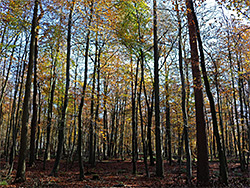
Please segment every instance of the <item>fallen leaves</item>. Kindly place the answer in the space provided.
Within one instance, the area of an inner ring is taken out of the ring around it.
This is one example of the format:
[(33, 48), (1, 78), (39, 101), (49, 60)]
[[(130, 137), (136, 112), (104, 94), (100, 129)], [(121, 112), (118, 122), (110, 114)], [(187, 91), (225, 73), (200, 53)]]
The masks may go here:
[[(68, 164), (64, 161), (62, 161), (58, 175), (58, 177), (48, 176), (53, 166), (53, 160), (47, 162), (47, 170), (42, 170), (43, 166), (42, 161), (36, 161), (36, 167), (27, 167), (27, 172), (26, 174), (27, 178), (26, 182), (17, 184), (12, 183), (15, 177), (16, 170), (14, 170), (9, 181), (1, 180), (0, 182), (4, 182), (0, 186), (9, 187), (81, 187), (187, 187), (186, 180), (185, 169), (184, 165), (180, 166), (177, 162), (170, 166), (165, 163), (165, 178), (159, 178), (155, 176), (155, 166), (149, 166), (150, 178), (146, 177), (144, 165), (142, 161), (137, 162), (138, 170), (137, 176), (132, 174), (132, 166), (131, 161), (127, 160), (126, 161), (112, 160), (100, 162), (93, 168), (88, 164), (84, 162), (85, 174), (84, 181), (79, 181), (78, 163)], [(239, 169), (239, 164), (234, 161), (228, 164), (229, 170), (229, 187), (247, 187), (250, 183), (249, 173), (242, 173)], [(219, 187), (224, 186), (219, 181), (219, 162), (210, 162), (210, 186)], [(194, 167), (193, 172), (193, 177), (192, 182), (193, 186), (196, 185), (196, 170)], [(0, 173), (1, 175), (5, 169), (0, 169)], [(1, 165), (6, 162), (1, 161)]]

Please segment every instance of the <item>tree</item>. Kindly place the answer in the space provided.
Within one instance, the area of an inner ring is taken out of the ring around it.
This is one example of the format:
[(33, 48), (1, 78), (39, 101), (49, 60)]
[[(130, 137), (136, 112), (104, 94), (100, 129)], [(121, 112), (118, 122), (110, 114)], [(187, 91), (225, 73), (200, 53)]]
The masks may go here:
[[(33, 112), (31, 124), (31, 128), (30, 143), (30, 154), (29, 165), (31, 166), (34, 164), (35, 160), (35, 153), (36, 155), (35, 149), (36, 149), (35, 145), (36, 139), (35, 140), (36, 135), (37, 123), (37, 113), (38, 115), (37, 108), (37, 89), (38, 91), (37, 84), (37, 70), (38, 52), (38, 38), (36, 37), (35, 39), (35, 49), (34, 66), (34, 72), (33, 89)], [(43, 16), (43, 12), (41, 4), (40, 3), (41, 13), (37, 19), (36, 23), (37, 27), (39, 25), (39, 21), (42, 17)], [(36, 36), (37, 36), (38, 36), (38, 29), (36, 32)]]
[[(82, 154), (81, 156), (82, 150), (82, 110), (84, 103), (85, 97), (85, 93), (87, 84), (88, 62), (89, 49), (90, 35), (90, 29), (89, 27), (91, 26), (93, 13), (93, 1), (91, 1), (90, 8), (90, 16), (88, 22), (88, 30), (86, 38), (85, 58), (85, 65), (84, 78), (84, 82), (83, 86), (81, 99), (79, 107), (78, 118), (78, 151), (80, 175), (80, 180), (82, 180), (84, 176), (83, 166), (82, 161)], [(90, 150), (89, 152), (91, 152)]]
[(187, 14), (188, 19), (189, 37), (190, 44), (191, 50), (191, 56), (192, 70), (194, 87), (195, 101), (196, 118), (197, 142), (196, 140), (197, 148), (197, 177), (198, 183), (204, 185), (208, 184), (209, 180), (209, 175), (208, 156), (207, 137), (206, 132), (206, 128), (204, 112), (204, 107), (202, 87), (201, 76), (199, 66), (199, 59), (197, 45), (197, 40), (196, 29), (194, 19), (192, 12), (193, 3), (192, 0), (186, 0)]
[[(199, 48), (201, 60), (200, 61), (200, 65), (201, 65), (203, 77), (205, 85), (206, 91), (210, 104), (211, 114), (212, 112), (213, 126), (214, 132), (216, 139), (217, 147), (219, 152), (220, 168), (220, 175), (223, 183), (228, 184), (228, 180), (227, 167), (226, 161), (225, 152), (222, 145), (221, 140), (219, 133), (216, 112), (214, 99), (211, 91), (206, 69), (205, 62), (204, 52), (202, 43), (198, 21), (194, 10), (194, 8), (191, 4), (191, 9), (194, 21), (195, 22), (196, 32)], [(223, 131), (223, 130), (224, 129), (220, 130)]]
[(64, 97), (64, 101), (62, 109), (61, 121), (59, 126), (58, 143), (57, 151), (56, 155), (56, 159), (54, 163), (54, 166), (52, 170), (50, 175), (55, 176), (56, 176), (59, 168), (59, 165), (62, 153), (64, 141), (64, 133), (66, 113), (67, 108), (68, 104), (68, 96), (70, 81), (70, 62), (71, 44), (71, 34), (72, 22), (72, 18), (75, 2), (75, 0), (72, 0), (71, 4), (70, 2), (70, 10), (68, 22), (67, 44), (67, 51), (66, 70), (66, 83)]
[(164, 176), (163, 162), (162, 155), (161, 143), (160, 124), (160, 113), (159, 94), (159, 75), (158, 64), (159, 58), (158, 45), (157, 26), (157, 5), (156, 0), (153, 0), (153, 23), (154, 43), (154, 82), (155, 102), (155, 131), (156, 137), (155, 135), (156, 147), (156, 175), (160, 177)]
[(180, 74), (182, 89), (182, 106), (183, 124), (184, 128), (183, 128), (185, 140), (185, 146), (187, 162), (186, 163), (187, 180), (189, 184), (191, 183), (192, 173), (192, 166), (191, 151), (189, 142), (188, 125), (188, 121), (186, 105), (186, 85), (183, 70), (183, 65), (182, 46), (182, 27), (180, 15), (179, 13), (178, 2), (176, 1), (177, 10), (177, 14), (179, 30), (178, 38), (179, 38), (178, 44), (179, 52), (179, 64)]
[(26, 81), (25, 90), (24, 102), (22, 118), (21, 139), (19, 155), (18, 162), (18, 166), (16, 175), (15, 180), (17, 182), (22, 182), (26, 180), (25, 174), (26, 170), (26, 165), (27, 145), (28, 122), (29, 116), (29, 104), (31, 85), (31, 81), (34, 58), (35, 58), (35, 47), (36, 27), (37, 23), (38, 7), (39, 2), (40, 1), (36, 0), (34, 2), (34, 10), (32, 24), (31, 32), (30, 47), (29, 57), (28, 70)]

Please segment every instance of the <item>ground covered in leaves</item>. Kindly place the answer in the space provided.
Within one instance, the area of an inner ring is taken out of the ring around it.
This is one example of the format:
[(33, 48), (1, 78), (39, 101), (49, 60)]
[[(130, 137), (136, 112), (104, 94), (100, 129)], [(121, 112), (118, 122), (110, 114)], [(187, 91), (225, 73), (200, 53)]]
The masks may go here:
[[(131, 160), (107, 160), (97, 163), (95, 167), (91, 167), (86, 163), (84, 164), (85, 176), (84, 181), (79, 181), (78, 161), (68, 164), (63, 159), (60, 166), (60, 170), (57, 177), (51, 177), (49, 174), (53, 166), (53, 160), (47, 162), (47, 169), (43, 171), (43, 162), (38, 160), (35, 166), (31, 167), (27, 167), (26, 175), (27, 179), (25, 183), (14, 183), (14, 181), (16, 170), (12, 172), (11, 176), (6, 179), (5, 175), (7, 172), (6, 166), (4, 161), (1, 161), (0, 165), (0, 187), (84, 187), (88, 188), (93, 187), (196, 187), (196, 168), (194, 164), (193, 169), (193, 174), (192, 185), (187, 185), (185, 178), (185, 170), (184, 168), (185, 164), (180, 165), (174, 161), (171, 166), (166, 163), (164, 164), (165, 174), (164, 178), (155, 177), (155, 166), (149, 166), (150, 178), (146, 177), (144, 165), (142, 161), (138, 161), (138, 173), (135, 175), (132, 174), (132, 165)], [(229, 187), (250, 187), (250, 176), (249, 171), (244, 173), (240, 172), (239, 163), (233, 162), (228, 163), (229, 171)], [(210, 183), (209, 187), (225, 187), (218, 181), (219, 169), (218, 162), (210, 162)], [(15, 170), (16, 168), (16, 162), (15, 164)]]

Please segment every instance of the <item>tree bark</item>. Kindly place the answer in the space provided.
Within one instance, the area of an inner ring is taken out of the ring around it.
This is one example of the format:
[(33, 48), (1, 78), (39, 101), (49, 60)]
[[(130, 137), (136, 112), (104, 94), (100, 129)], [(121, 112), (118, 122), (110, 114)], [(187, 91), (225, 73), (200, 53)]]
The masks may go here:
[(208, 152), (207, 139), (205, 119), (204, 112), (204, 107), (202, 87), (201, 80), (201, 76), (199, 66), (199, 59), (197, 45), (197, 40), (196, 29), (192, 12), (193, 3), (192, 0), (186, 0), (187, 13), (188, 19), (189, 36), (191, 51), (191, 57), (192, 69), (194, 88), (195, 99), (196, 119), (196, 126), (197, 134), (196, 132), (197, 140), (197, 178), (198, 184), (205, 185), (207, 185), (209, 181), (209, 175), (208, 156)]
[(162, 146), (161, 139), (160, 120), (160, 112), (159, 93), (159, 72), (158, 67), (159, 67), (158, 63), (159, 59), (158, 45), (157, 26), (157, 5), (156, 0), (153, 0), (153, 25), (154, 45), (154, 82), (155, 102), (155, 132), (156, 152), (156, 174), (158, 177), (162, 177), (164, 176), (164, 172), (162, 154)]
[(104, 105), (103, 103), (104, 108), (103, 121), (104, 132), (103, 147), (103, 159), (105, 160), (107, 159), (106, 152), (106, 147), (109, 140), (108, 134), (109, 135), (108, 131), (107, 120), (107, 91), (108, 87), (107, 82), (107, 77), (105, 74), (104, 83)]
[(25, 92), (23, 108), (22, 121), (21, 135), (20, 152), (19, 150), (18, 166), (15, 179), (16, 182), (24, 182), (26, 179), (25, 173), (26, 171), (26, 165), (27, 145), (28, 129), (29, 109), (29, 104), (31, 85), (31, 81), (33, 69), (33, 63), (35, 56), (35, 47), (36, 27), (37, 21), (38, 7), (39, 1), (35, 0), (33, 17), (32, 24), (31, 32), (30, 49), (29, 57), (28, 70), (26, 79)]
[[(228, 177), (226, 159), (225, 152), (222, 144), (219, 132), (217, 119), (215, 105), (214, 99), (211, 91), (210, 86), (208, 79), (207, 73), (205, 65), (205, 60), (204, 53), (200, 32), (198, 21), (196, 15), (194, 11), (194, 7), (192, 6), (191, 5), (191, 9), (193, 16), (196, 28), (196, 32), (199, 46), (200, 55), (201, 59), (200, 63), (202, 70), (203, 77), (205, 85), (206, 91), (210, 104), (210, 109), (212, 114), (213, 126), (214, 133), (216, 138), (216, 142), (219, 154), (220, 166), (220, 175), (223, 183), (228, 184)], [(223, 128), (221, 131), (223, 132)]]
[(46, 161), (50, 159), (50, 148), (51, 140), (50, 142), (51, 132), (52, 119), (53, 109), (54, 97), (56, 82), (56, 75), (55, 71), (57, 59), (57, 55), (59, 51), (59, 49), (58, 47), (56, 54), (54, 62), (52, 62), (52, 68), (50, 88), (50, 92), (49, 103), (47, 119), (47, 128), (46, 143), (44, 156), (43, 167), (44, 171), (46, 167)]
[(136, 113), (137, 115), (136, 106), (136, 97), (138, 81), (138, 76), (139, 64), (139, 60), (138, 58), (136, 68), (135, 83), (132, 79), (132, 154), (133, 160), (132, 158), (133, 168), (133, 174), (136, 174), (137, 172), (137, 154), (138, 156), (137, 149), (138, 149), (137, 142), (137, 126)]
[[(233, 95), (234, 108), (235, 114), (236, 128), (238, 136), (237, 139), (237, 144), (239, 155), (241, 170), (244, 171), (245, 169), (245, 161), (243, 160), (241, 144), (241, 137), (239, 124), (238, 113), (237, 106), (236, 95), (236, 91), (234, 83), (236, 82), (234, 82), (233, 65), (231, 51), (229, 44), (228, 47), (228, 54), (230, 69), (231, 77), (232, 81)], [(229, 33), (228, 35), (228, 43), (229, 41)], [(234, 122), (232, 118), (232, 123)], [(233, 118), (233, 114), (232, 112), (232, 116)], [(237, 156), (237, 151), (236, 154)]]
[(95, 48), (95, 54), (93, 75), (92, 79), (93, 79), (92, 85), (91, 98), (90, 117), (91, 116), (90, 120), (89, 135), (89, 165), (90, 163), (93, 168), (95, 161), (94, 154), (95, 156), (94, 139), (94, 135), (96, 130), (94, 128), (94, 110), (95, 102), (94, 97), (95, 93), (96, 77), (97, 62), (98, 56), (98, 46), (97, 35), (96, 33)]
[[(182, 47), (182, 30), (181, 19), (179, 13), (179, 8), (178, 8), (177, 13), (179, 30), (179, 41), (178, 45), (179, 49), (179, 67), (181, 80), (182, 86), (182, 108), (183, 122), (184, 130), (183, 128), (184, 133), (185, 141), (186, 159), (187, 157), (186, 168), (187, 178), (188, 184), (191, 184), (192, 172), (192, 166), (191, 151), (189, 142), (188, 129), (188, 121), (186, 105), (186, 86), (185, 79), (183, 71), (183, 66)], [(176, 0), (176, 3), (177, 7), (178, 7), (178, 3)]]
[(68, 23), (67, 44), (67, 51), (66, 70), (66, 82), (65, 89), (63, 106), (62, 110), (61, 121), (59, 124), (59, 125), (58, 144), (56, 156), (56, 160), (55, 160), (53, 168), (50, 174), (50, 175), (55, 176), (56, 176), (59, 169), (59, 165), (62, 153), (64, 142), (64, 133), (66, 117), (66, 112), (68, 104), (68, 95), (70, 83), (70, 62), (71, 44), (71, 37), (72, 19), (73, 11), (75, 3), (75, 0), (72, 0), (72, 4), (70, 8), (69, 18)]
[(34, 66), (34, 71), (33, 88), (33, 112), (31, 124), (30, 144), (30, 151), (29, 166), (35, 165), (34, 164), (35, 160), (35, 144), (37, 124), (37, 66), (38, 48), (38, 40), (36, 36), (35, 41), (35, 49)]
[(77, 150), (78, 150), (79, 169), (80, 174), (79, 178), (81, 181), (84, 177), (84, 171), (82, 159), (82, 110), (84, 103), (85, 97), (85, 93), (87, 84), (88, 62), (89, 49), (90, 37), (90, 32), (89, 27), (91, 26), (93, 10), (93, 1), (91, 1), (90, 8), (90, 16), (88, 26), (88, 30), (86, 38), (85, 58), (85, 63), (84, 80), (84, 84), (82, 90), (82, 95), (80, 104), (78, 110), (79, 108), (78, 117), (78, 146)]

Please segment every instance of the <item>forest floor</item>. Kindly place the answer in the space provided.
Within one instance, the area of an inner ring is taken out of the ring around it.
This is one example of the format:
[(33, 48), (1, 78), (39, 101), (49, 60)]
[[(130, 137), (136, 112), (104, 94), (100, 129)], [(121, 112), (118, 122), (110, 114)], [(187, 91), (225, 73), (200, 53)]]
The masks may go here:
[[(193, 167), (193, 174), (192, 185), (187, 186), (185, 178), (185, 164), (180, 165), (174, 161), (171, 166), (166, 163), (164, 164), (165, 174), (164, 178), (155, 177), (155, 166), (149, 166), (150, 178), (146, 177), (145, 172), (144, 164), (142, 161), (138, 161), (137, 165), (138, 169), (138, 173), (135, 175), (132, 174), (132, 162), (128, 160), (123, 161), (119, 160), (107, 160), (97, 163), (95, 167), (90, 167), (90, 164), (84, 163), (85, 176), (83, 181), (79, 181), (79, 173), (78, 162), (76, 161), (72, 164), (68, 164), (63, 160), (61, 161), (60, 170), (57, 177), (53, 177), (49, 176), (54, 162), (53, 160), (46, 162), (47, 169), (43, 171), (43, 162), (39, 159), (34, 167), (27, 167), (26, 172), (27, 181), (23, 183), (14, 183), (14, 181), (16, 170), (13, 171), (10, 177), (6, 180), (4, 180), (4, 174), (6, 174), (6, 169), (5, 162), (1, 160), (0, 163), (0, 187), (84, 187), (88, 188), (93, 187), (196, 187), (196, 166)], [(228, 163), (229, 171), (229, 187), (250, 187), (250, 175), (249, 171), (244, 173), (240, 172), (239, 163), (233, 162)], [(219, 166), (218, 162), (210, 162), (210, 185), (207, 187), (225, 187), (219, 183), (218, 177), (219, 173)], [(15, 170), (16, 168), (16, 161), (15, 163)]]

